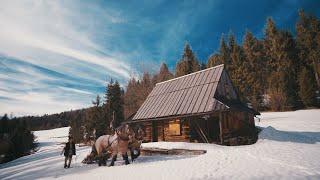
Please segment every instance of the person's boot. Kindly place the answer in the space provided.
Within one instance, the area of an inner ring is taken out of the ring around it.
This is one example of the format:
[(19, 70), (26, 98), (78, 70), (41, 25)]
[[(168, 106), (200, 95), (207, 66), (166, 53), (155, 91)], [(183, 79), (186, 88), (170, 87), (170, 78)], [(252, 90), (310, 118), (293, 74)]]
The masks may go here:
[(70, 168), (71, 160), (72, 159), (69, 159), (68, 168)]
[(67, 166), (68, 165), (64, 164), (64, 168), (67, 168)]

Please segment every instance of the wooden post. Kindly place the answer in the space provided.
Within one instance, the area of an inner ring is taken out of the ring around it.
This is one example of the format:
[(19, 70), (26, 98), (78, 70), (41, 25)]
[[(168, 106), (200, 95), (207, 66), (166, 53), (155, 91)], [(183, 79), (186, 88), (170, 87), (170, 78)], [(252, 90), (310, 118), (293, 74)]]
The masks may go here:
[(220, 111), (219, 116), (219, 121), (220, 135), (220, 143), (223, 144), (223, 125), (222, 127), (223, 119), (223, 115)]
[(164, 122), (163, 120), (161, 124), (162, 126), (162, 141), (166, 141), (165, 139), (164, 132), (165, 134), (164, 129)]

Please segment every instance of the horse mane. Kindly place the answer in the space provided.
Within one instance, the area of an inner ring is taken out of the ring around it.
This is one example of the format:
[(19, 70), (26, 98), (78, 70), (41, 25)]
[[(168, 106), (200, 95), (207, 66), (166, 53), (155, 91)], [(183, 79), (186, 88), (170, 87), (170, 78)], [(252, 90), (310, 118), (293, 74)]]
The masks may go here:
[(129, 129), (131, 127), (127, 124), (123, 124), (121, 125), (118, 127), (117, 127), (115, 131), (117, 135), (119, 138), (120, 139), (126, 141), (130, 140), (129, 139), (129, 135), (125, 132), (124, 132), (128, 126)]

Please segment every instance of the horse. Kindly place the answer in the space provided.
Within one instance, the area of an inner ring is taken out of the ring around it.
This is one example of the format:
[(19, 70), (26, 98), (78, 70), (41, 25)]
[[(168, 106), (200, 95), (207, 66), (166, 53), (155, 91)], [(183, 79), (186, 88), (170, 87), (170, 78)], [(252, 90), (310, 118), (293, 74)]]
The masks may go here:
[[(139, 125), (132, 129), (128, 126), (121, 125), (116, 131), (114, 135), (104, 135), (99, 137), (93, 145), (91, 153), (81, 162), (83, 163), (90, 164), (95, 161), (99, 161), (99, 166), (106, 165), (106, 161), (112, 156), (115, 162), (118, 152), (120, 146), (121, 152), (125, 160), (128, 157), (126, 153), (129, 149), (132, 163), (140, 154), (140, 147), (142, 142), (145, 135), (145, 132), (143, 127)], [(127, 133), (122, 129), (127, 128)], [(129, 164), (127, 160), (125, 164)], [(115, 164), (111, 162), (111, 166)], [(118, 142), (118, 138), (121, 140)]]
[(99, 137), (96, 141), (93, 148), (91, 153), (88, 157), (88, 159), (93, 158), (95, 153), (98, 157), (99, 166), (104, 165), (106, 165), (106, 161), (111, 155), (112, 159), (110, 166), (113, 166), (118, 154), (121, 154), (124, 160), (126, 165), (129, 164), (128, 155), (127, 155), (129, 140), (133, 137), (134, 133), (132, 129), (127, 123), (116, 128), (115, 133), (114, 135), (104, 135)]
[(125, 125), (122, 125), (115, 130), (117, 132), (115, 133), (117, 136), (117, 141), (111, 144), (112, 152), (112, 159), (110, 165), (111, 166), (113, 166), (117, 158), (117, 155), (120, 153), (125, 161), (125, 165), (130, 164), (128, 158), (127, 152), (128, 150), (129, 140), (134, 136), (134, 132), (132, 128), (127, 124), (123, 124)]
[(140, 148), (143, 141), (145, 135), (145, 131), (143, 127), (140, 125), (139, 125), (135, 128), (133, 137), (129, 142), (129, 147), (131, 159), (132, 162), (134, 162), (134, 159), (138, 158), (140, 155)]

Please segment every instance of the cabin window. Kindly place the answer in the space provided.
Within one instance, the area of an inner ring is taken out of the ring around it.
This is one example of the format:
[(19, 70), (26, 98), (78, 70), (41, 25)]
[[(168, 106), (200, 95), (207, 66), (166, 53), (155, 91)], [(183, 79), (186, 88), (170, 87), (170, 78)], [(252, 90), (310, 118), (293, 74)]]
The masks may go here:
[(172, 120), (174, 121), (169, 121), (169, 135), (181, 135), (181, 125), (180, 120)]

